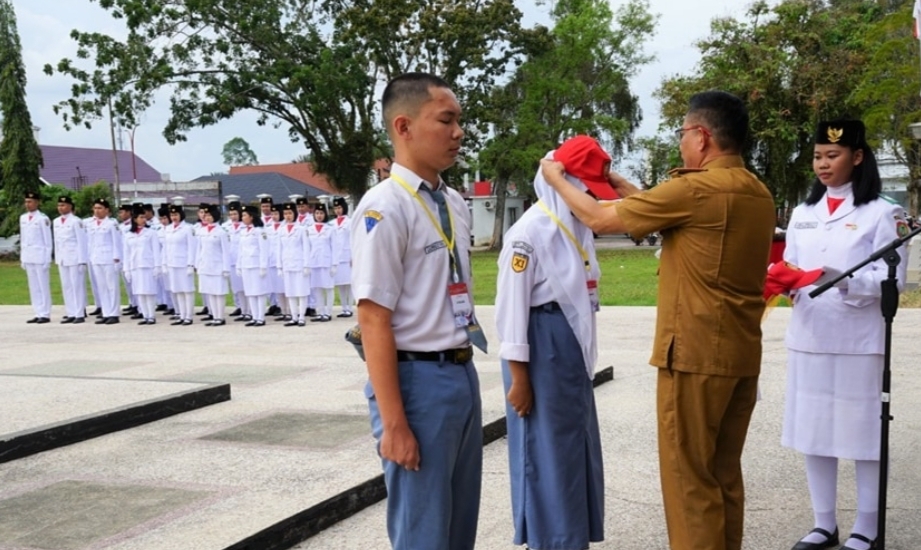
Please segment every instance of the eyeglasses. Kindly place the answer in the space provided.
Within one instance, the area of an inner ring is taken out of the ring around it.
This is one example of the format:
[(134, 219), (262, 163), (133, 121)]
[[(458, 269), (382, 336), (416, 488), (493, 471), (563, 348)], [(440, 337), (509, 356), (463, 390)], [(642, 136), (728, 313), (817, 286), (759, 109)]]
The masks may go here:
[(675, 134), (680, 141), (684, 133), (689, 131), (696, 130), (702, 132), (705, 136), (709, 137), (713, 134), (706, 128), (699, 125), (694, 125), (696, 126), (684, 127), (675, 130)]

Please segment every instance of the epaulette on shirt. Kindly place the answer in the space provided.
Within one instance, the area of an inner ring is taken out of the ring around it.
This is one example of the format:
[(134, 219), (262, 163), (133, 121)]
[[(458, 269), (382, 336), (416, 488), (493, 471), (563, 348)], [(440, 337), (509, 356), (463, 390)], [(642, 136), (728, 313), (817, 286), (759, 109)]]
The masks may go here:
[(879, 197), (884, 200), (892, 204), (899, 205), (900, 203), (891, 197), (884, 194), (880, 194)]
[(704, 168), (689, 168), (682, 167), (678, 168), (675, 168), (669, 171), (668, 172), (668, 177), (673, 178), (678, 177), (690, 173), (704, 172), (708, 170)]

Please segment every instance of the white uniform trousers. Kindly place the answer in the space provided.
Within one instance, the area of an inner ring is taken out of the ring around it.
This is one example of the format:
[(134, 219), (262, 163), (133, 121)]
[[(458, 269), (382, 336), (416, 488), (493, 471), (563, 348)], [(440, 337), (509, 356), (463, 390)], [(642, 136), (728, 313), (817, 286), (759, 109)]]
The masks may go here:
[(94, 302), (95, 307), (100, 307), (100, 297), (96, 274), (94, 269), (92, 265), (90, 265), (88, 270), (87, 270), (89, 277), (92, 295)]
[(23, 266), (27, 274), (30, 296), (30, 300), (36, 317), (43, 318), (50, 318), (51, 305), (50, 276), (50, 265), (46, 264), (39, 264), (25, 263)]
[(119, 278), (119, 271), (116, 265), (112, 264), (93, 264), (91, 267), (91, 275), (96, 280), (95, 294), (95, 306), (101, 308), (102, 316), (106, 318), (119, 316), (120, 291)]
[(66, 315), (68, 317), (80, 318), (85, 317), (86, 299), (86, 268), (85, 264), (70, 266), (58, 266), (62, 285), (62, 290)]

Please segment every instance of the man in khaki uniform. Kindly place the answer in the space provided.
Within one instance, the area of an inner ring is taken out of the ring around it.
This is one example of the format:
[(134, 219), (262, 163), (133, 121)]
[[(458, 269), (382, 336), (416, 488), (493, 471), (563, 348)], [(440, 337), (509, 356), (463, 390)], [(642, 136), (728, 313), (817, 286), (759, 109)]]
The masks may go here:
[(650, 363), (658, 368), (657, 407), (660, 472), (670, 546), (674, 550), (739, 550), (742, 546), (744, 502), (741, 456), (756, 396), (761, 359), (761, 318), (764, 307), (762, 293), (775, 221), (773, 200), (765, 185), (746, 169), (740, 153), (748, 133), (748, 113), (742, 101), (726, 92), (714, 91), (693, 95), (683, 126), (677, 130), (684, 167), (673, 171), (671, 179), (643, 192), (613, 172), (608, 176), (624, 200), (604, 207), (582, 193), (569, 193), (558, 163), (543, 161), (545, 175), (578, 217), (596, 233), (629, 233), (636, 239), (657, 231), (663, 235), (655, 340)]

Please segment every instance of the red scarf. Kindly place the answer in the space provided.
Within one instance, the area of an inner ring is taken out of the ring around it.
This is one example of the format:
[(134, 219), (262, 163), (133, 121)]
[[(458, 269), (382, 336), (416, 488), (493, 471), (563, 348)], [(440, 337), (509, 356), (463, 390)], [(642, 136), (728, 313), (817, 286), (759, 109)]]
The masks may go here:
[(321, 233), (324, 226), (324, 224), (320, 223), (316, 223), (315, 226), (317, 233)]
[(829, 215), (833, 214), (840, 205), (844, 202), (845, 198), (834, 198), (827, 196), (827, 204), (829, 212)]

